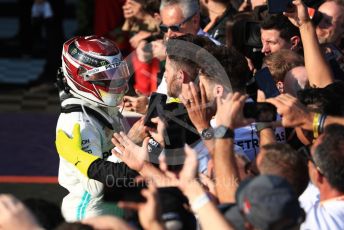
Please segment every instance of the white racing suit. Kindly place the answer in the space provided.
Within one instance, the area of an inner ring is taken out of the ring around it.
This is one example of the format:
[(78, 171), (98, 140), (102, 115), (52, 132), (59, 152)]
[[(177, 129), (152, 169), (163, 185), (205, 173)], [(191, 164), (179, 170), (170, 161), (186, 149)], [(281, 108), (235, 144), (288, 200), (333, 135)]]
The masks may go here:
[[(82, 150), (104, 159), (111, 155), (111, 150), (114, 146), (111, 142), (112, 132), (118, 132), (123, 130), (123, 125), (121, 115), (116, 109), (110, 117), (109, 112), (103, 112), (106, 110), (94, 106), (82, 100), (75, 98), (68, 98), (61, 103), (62, 108), (62, 112), (59, 117), (57, 124), (56, 131), (62, 129), (67, 135), (72, 136), (72, 131), (75, 124), (79, 122), (82, 141)], [(78, 171), (76, 167), (62, 158), (60, 160), (58, 178), (59, 184), (68, 190), (69, 194), (64, 197), (62, 204), (62, 213), (67, 222), (81, 220), (87, 217), (96, 216), (106, 214), (114, 214), (114, 208), (106, 204), (102, 200), (104, 185), (98, 181), (90, 179)], [(101, 119), (96, 118), (91, 110), (102, 117)], [(119, 160), (111, 156), (112, 161), (118, 162)], [(79, 111), (73, 111), (72, 107), (79, 108)], [(64, 111), (67, 107), (69, 111)], [(105, 120), (109, 123), (101, 122)]]

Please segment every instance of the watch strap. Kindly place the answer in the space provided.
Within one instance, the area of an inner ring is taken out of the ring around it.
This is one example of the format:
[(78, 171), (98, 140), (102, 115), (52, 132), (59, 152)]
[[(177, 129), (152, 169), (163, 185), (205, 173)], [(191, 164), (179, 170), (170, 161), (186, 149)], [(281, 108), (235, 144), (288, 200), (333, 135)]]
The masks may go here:
[(255, 125), (256, 131), (259, 132), (264, 129), (268, 128), (272, 128), (272, 124), (269, 122), (257, 122)]
[(234, 131), (231, 129), (223, 125), (219, 125), (221, 126), (216, 127), (214, 131), (214, 138), (217, 139), (221, 139), (234, 138), (235, 134), (234, 136)]

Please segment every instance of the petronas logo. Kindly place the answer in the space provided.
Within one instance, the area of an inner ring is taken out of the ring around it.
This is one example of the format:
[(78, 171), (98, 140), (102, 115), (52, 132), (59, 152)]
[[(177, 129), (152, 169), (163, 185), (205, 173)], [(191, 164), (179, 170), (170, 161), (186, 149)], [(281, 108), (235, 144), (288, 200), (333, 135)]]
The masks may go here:
[(77, 49), (75, 48), (74, 48), (71, 53), (73, 55), (75, 55), (77, 53)]

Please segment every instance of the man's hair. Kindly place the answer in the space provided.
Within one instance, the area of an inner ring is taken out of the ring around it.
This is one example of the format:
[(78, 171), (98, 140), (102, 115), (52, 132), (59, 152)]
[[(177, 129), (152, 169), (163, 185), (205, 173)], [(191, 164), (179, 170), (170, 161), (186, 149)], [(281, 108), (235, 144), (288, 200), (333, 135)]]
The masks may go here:
[(262, 20), (260, 24), (261, 28), (265, 30), (269, 30), (274, 29), (280, 32), (280, 37), (287, 41), (291, 41), (289, 40), (294, 36), (299, 36), (300, 38), (300, 33), (298, 28), (291, 23), (287, 17), (281, 14), (270, 14)]
[(177, 5), (181, 8), (184, 18), (187, 18), (194, 14), (195, 12), (199, 10), (200, 6), (199, 5), (199, 1), (197, 0), (162, 0), (160, 6), (160, 12), (164, 7), (168, 6)]
[(161, 0), (134, 0), (137, 2), (141, 4), (142, 6), (142, 10), (151, 15), (154, 16), (155, 13), (159, 13), (159, 9), (161, 2)]
[(282, 49), (265, 57), (263, 62), (265, 63), (265, 64), (269, 69), (272, 75), (275, 82), (282, 81), (283, 83), (286, 73), (287, 75), (287, 72), (294, 68), (298, 66), (304, 66), (304, 62), (303, 57), (299, 55), (295, 52), (291, 50), (286, 49)]
[(308, 184), (309, 180), (307, 161), (305, 157), (301, 154), (296, 151), (291, 147), (287, 144), (278, 143), (274, 144), (270, 144), (262, 146), (262, 148), (265, 152), (260, 165), (259, 166), (259, 170), (261, 174), (265, 174), (276, 175), (285, 178), (292, 186), (297, 196), (300, 196), (306, 188)]
[(325, 128), (324, 134), (322, 138), (322, 142), (318, 146), (313, 154), (313, 158), (316, 164), (320, 168), (321, 172), (326, 178), (331, 186), (341, 192), (344, 192), (344, 126), (335, 124), (336, 125), (330, 125)]
[(167, 56), (175, 66), (177, 68), (182, 70), (187, 73), (190, 80), (194, 81), (198, 75), (199, 68), (196, 59), (196, 53), (204, 47), (215, 46), (212, 41), (208, 38), (201, 36), (188, 34), (180, 36), (169, 39), (166, 43), (166, 50)]
[[(231, 88), (233, 92), (246, 92), (246, 85), (251, 77), (251, 72), (250, 72), (246, 58), (239, 52), (235, 48), (231, 47), (230, 48), (223, 46), (216, 46), (212, 47), (206, 47), (197, 54), (197, 59), (200, 64), (200, 72), (207, 77), (208, 80), (214, 83), (220, 84), (228, 89), (228, 82), (230, 82)], [(219, 62), (224, 72), (219, 70), (218, 66), (208, 60), (204, 54), (205, 50), (208, 52)]]

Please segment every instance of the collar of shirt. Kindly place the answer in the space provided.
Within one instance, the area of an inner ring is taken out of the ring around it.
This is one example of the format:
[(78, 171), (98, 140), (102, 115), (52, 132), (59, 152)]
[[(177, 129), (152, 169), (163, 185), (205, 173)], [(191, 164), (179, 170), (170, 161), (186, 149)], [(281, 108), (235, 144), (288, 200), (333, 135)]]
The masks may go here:
[(211, 38), (209, 34), (205, 32), (200, 28), (198, 32), (197, 31), (197, 35), (202, 36), (204, 36), (208, 38), (212, 41), (217, 45), (219, 46), (222, 45), (220, 42), (212, 38)]

